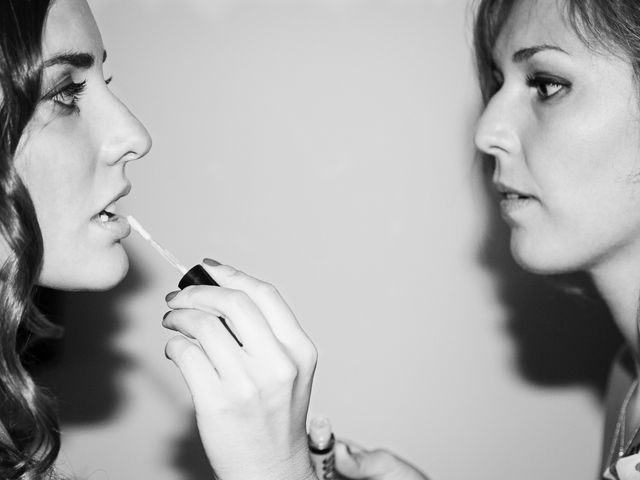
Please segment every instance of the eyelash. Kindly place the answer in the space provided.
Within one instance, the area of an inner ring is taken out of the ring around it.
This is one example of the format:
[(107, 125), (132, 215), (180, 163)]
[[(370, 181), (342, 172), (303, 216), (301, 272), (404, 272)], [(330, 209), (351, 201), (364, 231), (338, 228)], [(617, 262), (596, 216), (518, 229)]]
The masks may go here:
[[(526, 76), (526, 83), (529, 88), (535, 88), (539, 97), (541, 102), (548, 101), (565, 90), (571, 87), (571, 83), (565, 80), (550, 75), (535, 74)], [(488, 85), (489, 85), (490, 98), (502, 88), (503, 81), (502, 76), (498, 70), (494, 69)], [(548, 92), (550, 86), (559, 87), (554, 93), (550, 94)]]
[[(50, 94), (50, 99), (56, 104), (70, 111), (77, 112), (79, 111), (78, 104), (80, 97), (86, 88), (86, 80), (77, 84), (73, 82), (66, 85), (59, 90)], [(70, 96), (70, 100), (66, 100), (69, 98)]]
[[(66, 85), (59, 90), (48, 95), (48, 98), (54, 102), (55, 104), (64, 108), (71, 112), (77, 113), (79, 112), (78, 103), (81, 96), (86, 89), (86, 79), (85, 81), (78, 83), (73, 82)], [(110, 77), (105, 80), (105, 84), (109, 85), (114, 77)]]
[[(571, 87), (571, 83), (557, 78), (544, 75), (529, 75), (526, 79), (527, 85), (531, 88), (535, 88), (541, 101), (548, 101), (565, 90)], [(549, 87), (558, 88), (553, 93), (549, 94)]]

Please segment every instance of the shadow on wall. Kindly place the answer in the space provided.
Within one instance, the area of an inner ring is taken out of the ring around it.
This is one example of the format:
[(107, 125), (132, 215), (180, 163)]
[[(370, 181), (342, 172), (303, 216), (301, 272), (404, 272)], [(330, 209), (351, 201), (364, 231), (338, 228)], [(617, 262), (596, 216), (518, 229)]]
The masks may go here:
[[(96, 425), (110, 421), (117, 412), (122, 400), (119, 378), (122, 373), (133, 366), (135, 361), (113, 347), (114, 340), (124, 326), (117, 308), (123, 298), (135, 294), (143, 288), (145, 281), (133, 262), (125, 281), (109, 292), (92, 292), (70, 293), (45, 289), (41, 290), (38, 300), (39, 307), (54, 323), (65, 326), (65, 334), (61, 340), (44, 342), (36, 346), (32, 353), (37, 361), (30, 369), (40, 385), (45, 386), (57, 400), (61, 425)], [(192, 424), (174, 441), (173, 462), (182, 480), (199, 480), (212, 477), (212, 471), (202, 446), (194, 417)]]
[(621, 335), (614, 324), (609, 311), (586, 275), (575, 275), (557, 278), (534, 275), (523, 271), (511, 257), (509, 245), (509, 230), (496, 208), (488, 170), (493, 171), (493, 162), (485, 159), (482, 163), (485, 191), (490, 210), (485, 243), (479, 253), (481, 264), (494, 274), (499, 297), (506, 309), (508, 318), (507, 331), (516, 340), (517, 367), (527, 380), (541, 386), (565, 386), (577, 384), (586, 386), (602, 401), (609, 368), (614, 356), (622, 342)]
[[(191, 426), (179, 437), (175, 439), (172, 451), (173, 455), (172, 461), (177, 471), (181, 472), (181, 480), (200, 480), (212, 477), (212, 470), (205, 453), (200, 438), (195, 419), (193, 416)], [(217, 478), (214, 473), (213, 478)]]
[(116, 309), (124, 296), (135, 295), (143, 283), (136, 266), (132, 264), (126, 280), (109, 292), (92, 292), (70, 293), (43, 289), (38, 302), (41, 309), (51, 320), (65, 327), (63, 339), (41, 345), (36, 352), (39, 362), (32, 370), (39, 383), (47, 387), (58, 401), (61, 424), (96, 424), (109, 420), (119, 407), (121, 396), (118, 385), (118, 377), (123, 370), (132, 367), (132, 361), (113, 347), (113, 340), (122, 328), (122, 321)]

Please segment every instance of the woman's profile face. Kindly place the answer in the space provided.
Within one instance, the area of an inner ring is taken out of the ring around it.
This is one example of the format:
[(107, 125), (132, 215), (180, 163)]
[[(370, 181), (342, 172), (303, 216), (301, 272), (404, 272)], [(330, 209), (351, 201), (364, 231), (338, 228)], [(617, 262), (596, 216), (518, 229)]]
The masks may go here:
[(638, 89), (631, 64), (623, 57), (592, 50), (583, 43), (561, 13), (562, 2), (554, 0), (519, 1), (500, 33), (493, 51), (498, 88), (486, 107), (477, 125), (476, 142), (479, 149), (495, 158), (494, 184), (502, 194), (501, 211), (511, 229), (511, 249), (517, 261), (530, 270), (547, 273), (556, 273), (585, 269), (593, 271), (640, 254), (640, 120)]
[(86, 0), (54, 0), (45, 26), (43, 45), (44, 70), (41, 102), (20, 143), (15, 160), (15, 165), (33, 200), (44, 241), (44, 263), (39, 283), (45, 286), (64, 289), (104, 289), (113, 286), (123, 278), (128, 269), (128, 259), (120, 242), (130, 231), (124, 218), (112, 215), (114, 202), (129, 192), (130, 185), (125, 175), (125, 164), (146, 154), (152, 142), (144, 127), (110, 91), (103, 73), (105, 51), (100, 34)]

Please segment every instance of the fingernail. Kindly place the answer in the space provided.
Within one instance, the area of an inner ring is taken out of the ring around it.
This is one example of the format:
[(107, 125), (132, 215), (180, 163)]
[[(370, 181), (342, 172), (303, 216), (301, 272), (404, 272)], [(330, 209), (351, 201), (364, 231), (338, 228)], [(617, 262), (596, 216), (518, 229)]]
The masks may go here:
[(171, 301), (172, 299), (176, 297), (179, 292), (180, 291), (173, 291), (166, 295), (165, 300), (167, 302)]
[(203, 263), (209, 266), (215, 267), (221, 265), (221, 263), (215, 260), (207, 258), (206, 257), (203, 261)]

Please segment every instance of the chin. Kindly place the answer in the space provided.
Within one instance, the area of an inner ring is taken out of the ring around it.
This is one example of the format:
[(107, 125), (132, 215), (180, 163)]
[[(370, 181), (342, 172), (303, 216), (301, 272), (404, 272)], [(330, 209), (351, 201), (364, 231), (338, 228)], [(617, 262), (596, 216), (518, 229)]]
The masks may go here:
[(106, 255), (93, 256), (87, 260), (77, 259), (69, 260), (59, 265), (50, 266), (45, 262), (38, 284), (45, 287), (68, 291), (106, 291), (118, 285), (127, 275), (129, 268), (128, 256), (121, 245), (117, 243)]
[(96, 272), (91, 277), (86, 279), (85, 286), (79, 288), (79, 290), (100, 291), (105, 291), (113, 288), (119, 284), (127, 275), (129, 268), (129, 264), (128, 257), (123, 253), (122, 257), (116, 262), (110, 262), (103, 267), (105, 268), (97, 269)]
[(546, 275), (554, 275), (565, 274), (575, 272), (584, 268), (581, 263), (575, 257), (575, 251), (564, 251), (557, 241), (550, 244), (538, 240), (521, 238), (517, 235), (512, 234), (510, 244), (511, 254), (518, 265), (525, 270), (535, 274)]

